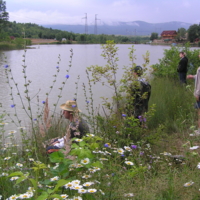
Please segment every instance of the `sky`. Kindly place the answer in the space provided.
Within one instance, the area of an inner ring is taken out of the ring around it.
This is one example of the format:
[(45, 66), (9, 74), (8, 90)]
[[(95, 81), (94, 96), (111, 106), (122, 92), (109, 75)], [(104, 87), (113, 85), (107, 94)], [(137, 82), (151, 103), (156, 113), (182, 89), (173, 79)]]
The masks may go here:
[(114, 22), (121, 22), (144, 21), (150, 23), (158, 23), (176, 21), (194, 24), (199, 24), (200, 20), (199, 7), (200, 9), (200, 0), (4, 0), (6, 3), (7, 11), (9, 14), (9, 21), (13, 22), (14, 21), (22, 23), (33, 23), (41, 25), (50, 24), (79, 24), (84, 25), (86, 22), (86, 15), (87, 17), (87, 25), (95, 25), (95, 20), (99, 26), (104, 23), (111, 24)]

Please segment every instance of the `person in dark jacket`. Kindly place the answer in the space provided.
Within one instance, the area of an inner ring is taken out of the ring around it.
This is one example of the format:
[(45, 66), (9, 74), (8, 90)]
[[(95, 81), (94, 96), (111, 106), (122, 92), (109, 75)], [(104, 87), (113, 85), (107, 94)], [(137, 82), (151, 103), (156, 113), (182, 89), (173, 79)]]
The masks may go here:
[(185, 83), (186, 85), (187, 81), (186, 83), (187, 68), (188, 62), (188, 58), (186, 57), (184, 52), (180, 52), (179, 54), (180, 60), (178, 66), (177, 71), (179, 74), (179, 78), (181, 83)]

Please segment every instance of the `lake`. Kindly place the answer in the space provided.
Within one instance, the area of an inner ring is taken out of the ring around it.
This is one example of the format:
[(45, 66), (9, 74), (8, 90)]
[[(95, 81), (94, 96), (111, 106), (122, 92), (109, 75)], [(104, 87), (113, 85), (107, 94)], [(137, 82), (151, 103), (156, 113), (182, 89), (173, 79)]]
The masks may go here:
[[(102, 50), (100, 45), (94, 44), (96, 45), (39, 45), (31, 46), (35, 49), (28, 49), (24, 58), (24, 50), (0, 51), (0, 91), (1, 89), (0, 98), (0, 103), (2, 104), (2, 108), (0, 108), (1, 114), (5, 109), (12, 117), (15, 109), (17, 109), (17, 112), (25, 125), (27, 117), (23, 110), (19, 99), (17, 95), (17, 90), (11, 79), (11, 87), (13, 87), (13, 94), (15, 98), (15, 103), (11, 99), (10, 90), (8, 85), (6, 82), (5, 72), (3, 59), (4, 55), (7, 57), (6, 62), (12, 71), (12, 75), (19, 88), (23, 100), (25, 100), (24, 74), (22, 73), (24, 62), (22, 61), (25, 58), (27, 81), (31, 82), (28, 90), (31, 98), (31, 105), (33, 109), (33, 118), (37, 118), (37, 113), (38, 109), (43, 107), (42, 101), (45, 101), (47, 92), (51, 89), (49, 88), (53, 83), (57, 69), (56, 67), (59, 67), (60, 71), (57, 77), (56, 82), (49, 97), (49, 104), (51, 111), (54, 108), (53, 104), (57, 102), (58, 97), (62, 84), (66, 79), (66, 75), (70, 75), (62, 92), (62, 96), (57, 104), (59, 105), (75, 97), (77, 77), (80, 76), (78, 83), (77, 101), (80, 109), (84, 112), (86, 111), (86, 102), (82, 85), (85, 84), (88, 89), (88, 80), (85, 71), (88, 66), (95, 65), (103, 66), (106, 64), (106, 60), (101, 56)], [(143, 56), (148, 50), (150, 53), (150, 61), (149, 66), (158, 63), (158, 59), (162, 58), (163, 56), (164, 49), (169, 49), (169, 46), (156, 46), (139, 44), (134, 46), (137, 65), (141, 65), (144, 63)], [(119, 80), (123, 72), (123, 67), (131, 64), (128, 54), (132, 45), (124, 44), (119, 45), (115, 45), (119, 48), (118, 55), (119, 59), (118, 64), (119, 69), (117, 75)], [(98, 107), (101, 103), (101, 97), (111, 97), (113, 93), (112, 89), (106, 86), (102, 86), (102, 84), (97, 84), (93, 87), (94, 103), (95, 107)], [(71, 52), (69, 51), (73, 48), (72, 66), (68, 72)], [(59, 115), (60, 110), (58, 105), (56, 111)], [(12, 103), (16, 105), (16, 108), (11, 108)], [(5, 121), (12, 121), (7, 116)], [(90, 97), (89, 92), (87, 88), (87, 96)], [(58, 65), (59, 58), (60, 56), (60, 61)]]

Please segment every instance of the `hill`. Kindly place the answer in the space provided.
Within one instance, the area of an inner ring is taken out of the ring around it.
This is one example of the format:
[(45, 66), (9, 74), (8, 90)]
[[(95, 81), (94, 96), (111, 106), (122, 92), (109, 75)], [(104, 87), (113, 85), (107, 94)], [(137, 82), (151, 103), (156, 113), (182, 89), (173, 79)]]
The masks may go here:
[[(176, 21), (163, 23), (149, 23), (142, 21), (133, 21), (131, 22), (118, 22), (106, 23), (102, 22), (95, 27), (95, 25), (89, 25), (87, 26), (88, 30), (88, 34), (93, 34), (95, 33), (100, 34), (117, 35), (138, 36), (146, 36), (151, 35), (152, 32), (156, 32), (160, 35), (163, 30), (177, 30), (180, 28), (185, 28), (186, 30), (193, 24), (181, 22)], [(52, 24), (50, 25), (42, 25), (43, 27), (61, 30), (76, 33), (81, 33), (79, 34), (85, 33), (85, 25), (68, 25), (56, 24)]]

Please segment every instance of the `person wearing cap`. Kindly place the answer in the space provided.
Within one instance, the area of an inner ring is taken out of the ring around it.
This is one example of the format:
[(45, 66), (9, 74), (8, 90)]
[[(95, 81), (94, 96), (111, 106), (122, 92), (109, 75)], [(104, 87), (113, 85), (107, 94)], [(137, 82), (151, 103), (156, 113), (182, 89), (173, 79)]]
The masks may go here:
[[(69, 127), (70, 139), (75, 138), (73, 137), (81, 138), (87, 133), (89, 133), (89, 128), (85, 120), (82, 119), (79, 115), (79, 113), (82, 111), (78, 109), (77, 102), (72, 100), (69, 100), (62, 104), (61, 103), (60, 107), (63, 111), (63, 116), (70, 121)], [(51, 149), (58, 149), (58, 150), (64, 147), (65, 146), (65, 142), (67, 139), (67, 135), (59, 139), (54, 140), (51, 146), (47, 147), (47, 152), (52, 152)]]
[(129, 110), (131, 110), (131, 114), (135, 116), (134, 117), (139, 119), (143, 118), (144, 113), (148, 111), (148, 103), (150, 98), (151, 92), (151, 85), (147, 82), (145, 78), (141, 78), (141, 77), (143, 73), (143, 69), (141, 66), (137, 66), (130, 70), (134, 73), (133, 74), (134, 80), (130, 87), (131, 95), (132, 98), (130, 103), (132, 104), (131, 107), (133, 107)]

